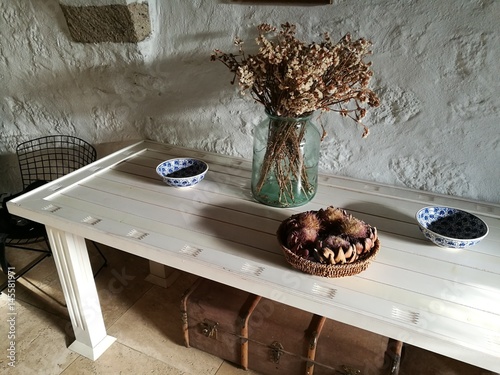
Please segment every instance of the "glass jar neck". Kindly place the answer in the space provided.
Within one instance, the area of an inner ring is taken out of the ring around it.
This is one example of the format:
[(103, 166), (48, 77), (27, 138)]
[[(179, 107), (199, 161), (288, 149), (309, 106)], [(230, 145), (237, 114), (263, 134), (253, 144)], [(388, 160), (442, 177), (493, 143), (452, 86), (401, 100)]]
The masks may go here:
[(271, 114), (267, 111), (265, 112), (269, 119), (273, 121), (288, 122), (302, 122), (311, 120), (312, 116), (313, 116), (313, 112), (307, 114), (303, 114), (299, 116), (295, 117), (283, 116), (279, 116)]

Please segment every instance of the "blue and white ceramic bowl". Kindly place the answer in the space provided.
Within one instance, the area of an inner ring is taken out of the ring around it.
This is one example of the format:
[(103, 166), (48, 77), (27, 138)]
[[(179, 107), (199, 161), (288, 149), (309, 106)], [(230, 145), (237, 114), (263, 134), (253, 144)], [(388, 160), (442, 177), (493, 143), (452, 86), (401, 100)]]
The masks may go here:
[(423, 207), (417, 212), (416, 217), (420, 229), (425, 236), (427, 238), (437, 245), (442, 247), (462, 249), (475, 245), (481, 241), (487, 235), (489, 230), (487, 224), (478, 217), (470, 213), (455, 208), (439, 206)]
[(177, 187), (189, 187), (195, 185), (203, 180), (208, 170), (208, 165), (202, 160), (190, 158), (176, 158), (174, 159), (166, 160), (157, 166), (156, 171), (163, 179), (163, 180), (167, 185)]

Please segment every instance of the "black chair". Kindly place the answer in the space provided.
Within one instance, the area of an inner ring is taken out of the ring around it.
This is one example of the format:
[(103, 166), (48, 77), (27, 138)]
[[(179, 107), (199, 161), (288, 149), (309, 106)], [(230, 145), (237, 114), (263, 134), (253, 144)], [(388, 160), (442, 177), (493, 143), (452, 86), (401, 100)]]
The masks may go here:
[[(24, 189), (19, 193), (7, 197), (3, 200), (0, 215), (0, 266), (4, 274), (8, 274), (10, 266), (5, 253), (5, 248), (9, 247), (41, 253), (38, 257), (20, 270), (15, 270), (15, 280), (21, 277), (44, 259), (51, 255), (51, 251), (44, 225), (10, 214), (7, 209), (6, 202), (16, 197), (40, 186), (49, 181), (59, 178), (96, 160), (97, 156), (95, 148), (85, 141), (74, 136), (62, 135), (52, 135), (35, 139), (19, 144), (16, 150)], [(95, 242), (94, 245), (101, 256), (104, 262), (95, 273), (94, 277), (107, 264), (107, 260)], [(46, 243), (46, 249), (41, 249), (31, 246), (37, 243)], [(0, 292), (7, 287), (7, 282), (0, 286)]]

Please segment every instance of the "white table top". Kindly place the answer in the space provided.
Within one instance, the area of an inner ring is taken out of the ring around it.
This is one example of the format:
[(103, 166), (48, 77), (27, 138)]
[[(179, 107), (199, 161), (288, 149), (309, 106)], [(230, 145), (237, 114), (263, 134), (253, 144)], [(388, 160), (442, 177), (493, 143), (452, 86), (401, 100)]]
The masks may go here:
[[(250, 190), (251, 161), (145, 141), (126, 148), (10, 202), (9, 209), (14, 213), (79, 236), (100, 242), (133, 254), (346, 323), (470, 363), (500, 373), (500, 206), (491, 204), (322, 174), (317, 195), (308, 205), (292, 209), (272, 208), (253, 201)], [(330, 279), (307, 275), (293, 269), (285, 262), (275, 236), (279, 223), (293, 213), (324, 208), (331, 205), (344, 208), (357, 217), (377, 227), (381, 244), (379, 255), (366, 271), (351, 277)], [(480, 244), (464, 251), (439, 248), (424, 238), (413, 218), (418, 209), (430, 205), (445, 205), (460, 208), (476, 214), (489, 224), (490, 233)], [(178, 156), (198, 157), (206, 161), (210, 168), (205, 179), (195, 187), (180, 189), (166, 186), (154, 170), (161, 161)]]

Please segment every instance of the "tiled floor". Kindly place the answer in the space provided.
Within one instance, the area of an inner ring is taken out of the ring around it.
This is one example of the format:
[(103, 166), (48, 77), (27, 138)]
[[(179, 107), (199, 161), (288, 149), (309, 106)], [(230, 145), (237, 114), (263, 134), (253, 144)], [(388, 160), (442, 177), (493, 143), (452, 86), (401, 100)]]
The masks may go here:
[[(0, 297), (0, 373), (21, 375), (40, 374), (48, 375), (99, 374), (150, 374), (235, 375), (240, 374), (255, 375), (255, 372), (242, 370), (218, 358), (195, 349), (184, 347), (181, 329), (180, 302), (182, 294), (195, 281), (195, 276), (182, 272), (171, 288), (161, 288), (145, 281), (148, 271), (148, 261), (105, 246), (104, 251), (110, 264), (97, 275), (96, 281), (106, 326), (109, 334), (118, 340), (95, 362), (70, 351), (67, 347), (72, 341), (72, 330), (52, 257), (46, 259), (16, 283), (15, 302), (16, 323), (15, 328), (15, 367), (10, 366), (7, 355), (9, 347), (9, 324), (5, 324), (9, 316), (11, 306), (4, 292)], [(484, 375), (492, 373), (411, 347), (406, 347), (400, 375)], [(10, 262), (20, 266), (26, 262), (29, 253), (8, 249)], [(90, 244), (92, 264), (97, 267), (101, 260)]]

